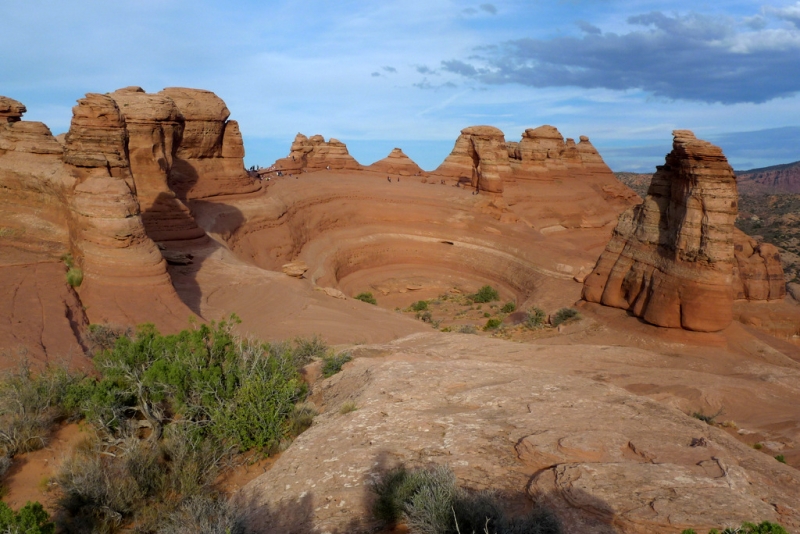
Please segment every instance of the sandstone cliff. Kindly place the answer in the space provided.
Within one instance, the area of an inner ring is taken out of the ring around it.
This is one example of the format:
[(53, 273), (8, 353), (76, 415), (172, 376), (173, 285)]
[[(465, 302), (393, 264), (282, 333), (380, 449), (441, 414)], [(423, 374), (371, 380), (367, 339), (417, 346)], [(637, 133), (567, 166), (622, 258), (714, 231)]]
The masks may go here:
[(647, 196), (642, 204), (623, 213), (611, 239), (591, 275), (586, 279), (583, 296), (587, 301), (628, 309), (649, 323), (661, 326), (703, 331), (717, 331), (725, 328), (732, 320), (734, 257), (733, 225), (737, 211), (736, 181), (733, 172), (721, 150), (712, 144), (698, 139), (689, 131), (677, 130), (674, 134), (673, 149), (654, 176)]
[(119, 89), (110, 95), (120, 109), (128, 134), (127, 148), (130, 167), (136, 186), (136, 194), (140, 207), (142, 219), (148, 236), (155, 241), (166, 241), (204, 238), (205, 232), (197, 226), (188, 208), (169, 187), (168, 179), (173, 166), (175, 153), (182, 144), (185, 119), (171, 98), (161, 94), (148, 94), (138, 87)]
[(366, 167), (365, 170), (373, 171), (381, 173), (391, 174), (405, 176), (413, 176), (427, 174), (399, 148), (394, 148), (387, 157), (372, 164)]
[(275, 169), (287, 172), (317, 171), (329, 168), (333, 170), (361, 170), (361, 166), (349, 153), (345, 144), (338, 140), (333, 138), (326, 142), (322, 135), (314, 135), (310, 138), (298, 132), (291, 146), (290, 153), (286, 158), (280, 159), (275, 163)]
[(110, 96), (90, 93), (73, 108), (73, 119), (66, 139), (64, 160), (77, 180), (71, 200), (72, 219), (70, 225), (72, 248), (84, 274), (79, 296), (92, 322), (113, 322), (128, 324), (157, 320), (167, 330), (183, 327), (191, 312), (178, 298), (166, 269), (166, 263), (156, 245), (146, 234), (127, 155), (128, 134), (123, 117), (115, 101)]
[(224, 102), (212, 92), (198, 89), (178, 88), (166, 88), (158, 94), (173, 100), (184, 120), (183, 137), (174, 157), (169, 175), (169, 186), (183, 200), (253, 192), (262, 186), (249, 176), (243, 165), (244, 147), (237, 121), (228, 120), (230, 113)]
[(503, 132), (492, 126), (472, 126), (462, 130), (451, 152), (440, 166), (430, 174), (436, 177), (453, 178), (461, 182), (468, 183), (479, 190), (494, 193), (503, 193), (504, 180), (511, 174), (507, 149)]

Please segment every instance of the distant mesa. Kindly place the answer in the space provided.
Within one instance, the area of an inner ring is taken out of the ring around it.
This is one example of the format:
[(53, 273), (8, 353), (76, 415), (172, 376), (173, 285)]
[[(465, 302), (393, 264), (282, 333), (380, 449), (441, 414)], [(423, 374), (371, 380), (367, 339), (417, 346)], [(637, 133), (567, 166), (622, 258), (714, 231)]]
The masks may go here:
[(658, 167), (643, 203), (625, 211), (622, 215), (611, 239), (591, 275), (586, 278), (583, 295), (584, 300), (629, 310), (649, 323), (660, 326), (710, 332), (724, 329), (731, 323), (733, 316), (732, 305), (735, 297), (757, 300), (775, 300), (783, 298), (780, 261), (768, 245), (761, 249), (745, 236), (739, 236), (733, 228), (737, 213), (737, 192), (735, 175), (720, 148), (697, 138), (689, 130), (675, 130), (672, 151), (667, 155), (665, 164)]
[(328, 169), (335, 170), (361, 170), (362, 166), (350, 155), (345, 144), (338, 140), (333, 138), (326, 142), (322, 135), (314, 135), (310, 138), (298, 132), (291, 146), (289, 157), (277, 160), (274, 165), (274, 169), (289, 172), (310, 172)]
[(740, 192), (753, 194), (800, 193), (800, 161), (791, 163), (743, 171), (736, 171), (738, 185)]
[(365, 170), (388, 174), (404, 176), (422, 176), (427, 174), (410, 158), (399, 148), (394, 148), (387, 157), (380, 160), (364, 168)]

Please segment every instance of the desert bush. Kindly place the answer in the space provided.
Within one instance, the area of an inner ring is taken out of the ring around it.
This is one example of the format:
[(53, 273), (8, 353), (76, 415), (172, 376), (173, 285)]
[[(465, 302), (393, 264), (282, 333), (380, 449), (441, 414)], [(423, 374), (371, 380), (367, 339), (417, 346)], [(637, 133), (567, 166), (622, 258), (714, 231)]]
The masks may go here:
[(365, 302), (370, 304), (377, 305), (377, 301), (371, 292), (362, 292), (355, 296), (355, 299)]
[(480, 288), (476, 293), (469, 296), (470, 300), (476, 303), (486, 303), (499, 300), (499, 293), (492, 286), (487, 285)]
[(76, 267), (71, 267), (73, 268), (69, 268), (66, 274), (66, 280), (68, 284), (72, 287), (78, 287), (82, 284), (83, 278), (83, 273), (81, 269)]
[(245, 531), (242, 520), (235, 506), (221, 498), (204, 495), (186, 499), (179, 508), (170, 514), (165, 523), (158, 528), (157, 534), (243, 534)]
[(693, 412), (691, 416), (710, 425), (714, 425), (716, 418), (724, 413), (723, 408), (720, 408), (716, 413), (709, 415), (704, 414), (702, 410), (698, 412)]
[[(788, 534), (786, 530), (780, 525), (764, 521), (763, 523), (757, 524), (746, 522), (737, 528), (728, 527), (721, 531), (713, 528), (708, 534)], [(681, 534), (697, 534), (695, 530), (691, 529), (684, 529)]]
[(350, 413), (357, 410), (357, 404), (353, 401), (346, 401), (340, 406), (339, 413), (343, 415)]
[(578, 311), (573, 308), (561, 308), (556, 312), (551, 321), (553, 326), (557, 326), (570, 320), (579, 317)]
[(483, 328), (484, 331), (494, 330), (500, 327), (502, 323), (501, 319), (495, 318), (491, 318), (493, 319), (489, 319)]
[(475, 326), (471, 324), (467, 324), (465, 325), (460, 325), (457, 330), (458, 333), (469, 334), (476, 334), (477, 330)]
[(50, 520), (49, 514), (45, 511), (42, 505), (38, 502), (27, 502), (26, 505), (17, 512), (14, 512), (5, 502), (0, 502), (0, 531), (4, 534), (53, 534), (55, 530), (55, 525)]
[(38, 449), (45, 445), (53, 425), (59, 418), (71, 415), (70, 410), (64, 410), (65, 399), (72, 384), (78, 380), (77, 376), (72, 375), (62, 368), (54, 366), (48, 366), (39, 373), (35, 375), (28, 362), (23, 361), (19, 368), (0, 379), (0, 456), (9, 456)]
[(538, 307), (534, 307), (527, 311), (527, 317), (524, 322), (525, 327), (529, 329), (533, 329), (542, 328), (545, 324), (546, 319), (546, 315), (544, 311)]
[(315, 335), (309, 338), (297, 337), (294, 341), (294, 350), (293, 354), (296, 366), (302, 368), (313, 360), (324, 356), (328, 350), (328, 346), (321, 337)]
[(419, 300), (421, 301), (414, 302), (411, 306), (412, 311), (420, 312), (428, 309), (428, 302), (424, 300)]
[(90, 324), (85, 334), (85, 338), (89, 345), (90, 352), (94, 353), (98, 351), (109, 350), (113, 348), (116, 342), (120, 337), (133, 335), (133, 330), (129, 327), (104, 323), (100, 324)]
[(429, 323), (433, 323), (433, 319), (432, 315), (430, 311), (424, 311), (420, 312), (417, 312), (416, 317), (418, 319), (424, 322)]
[(470, 492), (458, 486), (455, 476), (449, 468), (440, 466), (435, 468), (409, 471), (402, 466), (389, 472), (374, 484), (372, 489), (376, 495), (372, 511), (376, 518), (388, 524), (395, 524), (404, 520), (412, 533), (429, 534), (485, 533), (492, 534), (559, 534), (562, 528), (553, 514), (541, 508), (535, 508), (525, 516), (513, 517), (506, 514), (502, 507), (503, 497), (491, 492)]
[(13, 462), (11, 458), (7, 456), (0, 456), (0, 481), (3, 478), (10, 468)]
[(344, 364), (352, 360), (351, 354), (347, 352), (343, 352), (338, 354), (323, 357), (323, 362), (322, 371), (323, 377), (328, 378), (341, 371)]
[(501, 313), (511, 313), (515, 311), (516, 309), (516, 305), (515, 303), (510, 301), (511, 302), (507, 302), (501, 309)]
[(776, 454), (775, 459), (779, 462), (785, 464), (786, 464), (785, 456), (781, 454), (777, 455)]
[(313, 419), (317, 414), (317, 412), (313, 405), (303, 403), (295, 405), (287, 420), (285, 427), (286, 429), (285, 433), (287, 437), (293, 438), (298, 436), (313, 424)]

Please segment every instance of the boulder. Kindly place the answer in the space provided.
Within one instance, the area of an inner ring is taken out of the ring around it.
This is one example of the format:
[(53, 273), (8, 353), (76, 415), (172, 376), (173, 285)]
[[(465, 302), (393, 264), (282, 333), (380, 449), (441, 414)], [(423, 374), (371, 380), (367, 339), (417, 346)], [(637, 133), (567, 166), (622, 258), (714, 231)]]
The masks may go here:
[(20, 120), (22, 116), (27, 110), (25, 106), (19, 101), (0, 95), (0, 123), (7, 123), (16, 122)]
[(385, 158), (376, 162), (371, 165), (366, 167), (365, 170), (373, 171), (381, 173), (408, 176), (425, 175), (424, 171), (399, 148), (394, 148), (389, 155)]
[(338, 140), (333, 138), (326, 142), (322, 135), (314, 135), (310, 138), (298, 132), (291, 146), (290, 153), (286, 158), (277, 160), (274, 166), (276, 170), (280, 170), (284, 172), (300, 172), (307, 171), (311, 172), (328, 169), (335, 170), (361, 170), (361, 166), (349, 153), (345, 144)]
[(584, 300), (629, 310), (649, 323), (660, 326), (702, 331), (718, 331), (728, 326), (732, 319), (734, 264), (734, 223), (737, 213), (737, 196), (735, 175), (720, 148), (698, 139), (688, 130), (675, 130), (672, 152), (667, 155), (665, 165), (659, 166), (643, 203), (627, 210), (621, 215), (612, 237), (591, 275), (586, 278), (583, 293)]
[(462, 130), (451, 153), (437, 169), (430, 173), (434, 176), (468, 183), (479, 190), (494, 193), (503, 193), (503, 181), (510, 176), (511, 170), (503, 132), (493, 126), (472, 126)]
[(140, 206), (142, 219), (148, 236), (157, 242), (203, 238), (206, 234), (196, 223), (187, 207), (170, 188), (168, 182), (176, 153), (182, 142), (185, 119), (171, 98), (162, 94), (147, 94), (139, 87), (121, 89), (110, 94), (118, 106), (125, 122), (128, 138), (127, 144), (130, 167), (136, 187), (136, 193)]
[(308, 269), (308, 265), (302, 261), (298, 260), (282, 265), (282, 272), (287, 275), (293, 277), (301, 278)]
[(210, 91), (185, 88), (166, 88), (158, 94), (171, 99), (184, 119), (183, 136), (175, 155), (169, 174), (169, 186), (183, 200), (199, 199), (217, 196), (255, 192), (262, 186), (246, 172), (243, 162), (244, 151), (242, 137), (237, 123), (228, 119), (230, 113), (223, 100)]

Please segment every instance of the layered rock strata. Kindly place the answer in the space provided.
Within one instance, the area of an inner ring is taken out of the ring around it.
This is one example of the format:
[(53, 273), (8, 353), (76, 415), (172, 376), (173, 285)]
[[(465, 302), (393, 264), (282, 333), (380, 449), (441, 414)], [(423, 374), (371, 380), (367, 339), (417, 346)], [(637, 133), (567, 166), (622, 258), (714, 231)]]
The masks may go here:
[(583, 294), (585, 300), (628, 310), (650, 323), (660, 326), (702, 331), (718, 331), (728, 326), (732, 319), (734, 268), (734, 223), (737, 213), (737, 196), (735, 176), (720, 148), (696, 138), (690, 131), (676, 130), (674, 134), (673, 151), (667, 155), (665, 165), (659, 166), (643, 203), (623, 213), (611, 239), (591, 275), (586, 278)]
[(0, 214), (0, 244), (35, 252), (44, 252), (51, 258), (56, 258), (67, 251), (69, 239), (67, 224), (68, 211), (64, 202), (74, 184), (74, 178), (65, 170), (62, 158), (64, 149), (56, 140), (47, 126), (42, 123), (20, 120), (26, 109), (24, 105), (10, 98), (0, 97)]
[(556, 128), (548, 125), (544, 125), (538, 128), (525, 130), (519, 143), (509, 144), (509, 156), (512, 168), (516, 175), (531, 173), (542, 173), (554, 171), (564, 171), (577, 168), (593, 168), (610, 171), (597, 151), (586, 136), (581, 136), (578, 145), (570, 137), (565, 140)]
[(460, 182), (467, 183), (479, 190), (494, 193), (503, 193), (503, 181), (511, 174), (507, 148), (503, 132), (495, 127), (487, 126), (472, 126), (462, 130), (451, 152), (440, 166), (430, 174), (436, 177), (454, 178)]
[(184, 119), (183, 136), (175, 155), (169, 173), (169, 187), (183, 200), (208, 198), (214, 196), (248, 193), (260, 190), (260, 183), (249, 176), (243, 165), (244, 147), (238, 123), (228, 119), (230, 113), (224, 102), (212, 92), (198, 89), (180, 88), (166, 88), (158, 94), (171, 99)]
[(136, 186), (136, 194), (140, 207), (142, 220), (148, 236), (155, 241), (170, 241), (202, 238), (206, 233), (197, 226), (188, 208), (169, 187), (168, 181), (173, 165), (175, 153), (181, 145), (184, 127), (184, 118), (171, 98), (162, 94), (146, 94), (139, 86), (119, 90), (109, 95), (118, 106), (123, 117), (128, 135), (127, 148), (130, 167)]
[(90, 93), (73, 108), (73, 119), (65, 141), (65, 162), (77, 181), (70, 203), (72, 214), (70, 229), (73, 253), (83, 269), (84, 279), (79, 293), (91, 322), (139, 323), (159, 316), (162, 327), (170, 329), (182, 325), (191, 313), (180, 300), (172, 286), (165, 262), (157, 246), (146, 234), (136, 195), (136, 187), (127, 157), (128, 134), (123, 116), (111, 96)]
[(314, 135), (310, 138), (298, 132), (291, 146), (290, 153), (286, 158), (280, 159), (275, 163), (275, 169), (287, 172), (317, 171), (326, 169), (337, 170), (359, 170), (363, 167), (350, 155), (345, 143), (331, 137), (327, 143), (322, 135)]
[(372, 164), (365, 168), (366, 170), (395, 175), (408, 176), (424, 175), (425, 173), (420, 167), (399, 148), (394, 148), (387, 157)]
[(734, 298), (738, 300), (765, 301), (783, 300), (786, 295), (786, 288), (779, 250), (773, 244), (759, 242), (735, 228), (733, 237), (734, 241), (734, 253), (736, 261), (734, 268)]

